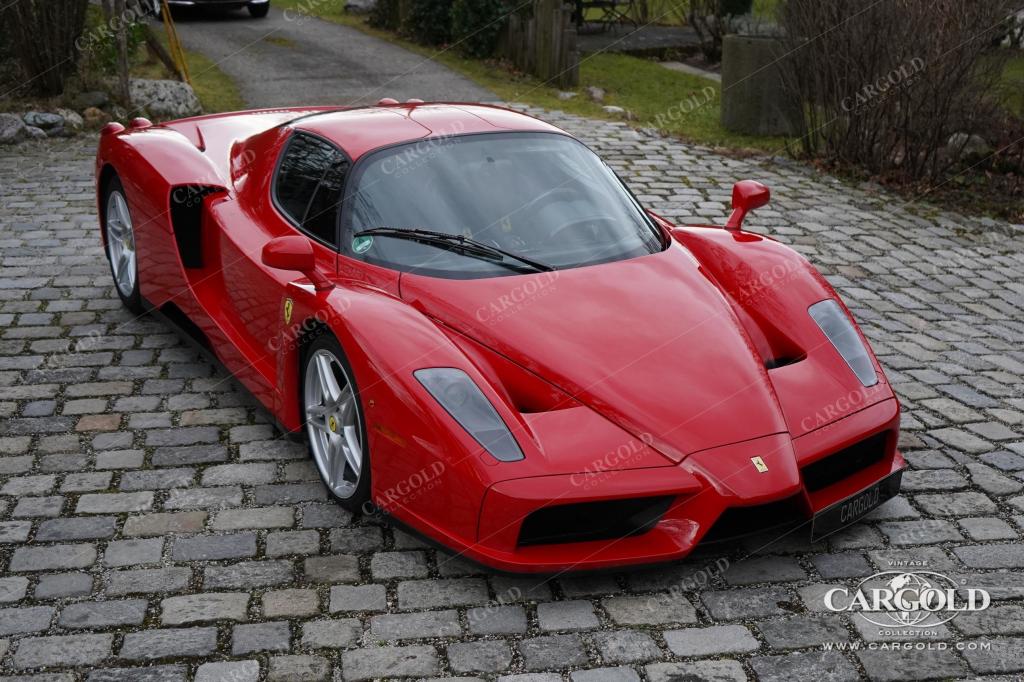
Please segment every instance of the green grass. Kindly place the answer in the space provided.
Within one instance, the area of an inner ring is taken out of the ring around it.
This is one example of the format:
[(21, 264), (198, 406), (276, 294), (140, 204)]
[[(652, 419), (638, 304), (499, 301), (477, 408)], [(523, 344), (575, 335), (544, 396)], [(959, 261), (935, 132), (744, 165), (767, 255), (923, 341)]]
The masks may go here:
[(1002, 81), (1005, 86), (1006, 95), (1004, 100), (1007, 108), (1018, 116), (1024, 117), (1024, 53), (1018, 53), (1008, 60), (1002, 75)]
[[(213, 61), (198, 53), (185, 50), (185, 56), (193, 88), (203, 107), (204, 113), (215, 113), (242, 110), (247, 108), (238, 88), (233, 79), (223, 72)], [(132, 69), (132, 76), (146, 78), (171, 78), (162, 63), (146, 55), (146, 59), (134, 65)], [(156, 25), (154, 30), (159, 40), (167, 47), (166, 34), (161, 25)]]
[[(369, 27), (363, 17), (344, 13), (338, 0), (316, 4), (316, 0), (275, 0), (276, 5), (300, 11), (304, 8), (324, 19), (348, 26), (396, 44), (447, 66), (494, 92), (502, 101), (517, 102), (597, 118), (621, 121), (621, 117), (606, 113), (602, 106), (612, 105), (624, 108), (636, 117), (631, 124), (641, 127), (654, 127), (691, 142), (710, 146), (737, 149), (749, 149), (779, 153), (785, 149), (785, 138), (745, 136), (725, 130), (719, 122), (720, 109), (719, 84), (710, 80), (669, 70), (652, 61), (619, 54), (602, 54), (583, 57), (580, 66), (580, 85), (572, 90), (578, 94), (570, 100), (558, 99), (559, 89), (542, 84), (537, 78), (511, 71), (499, 63), (464, 58), (453, 51), (419, 45), (388, 32)], [(586, 94), (587, 86), (595, 86), (606, 90), (605, 100), (599, 104), (591, 101)]]

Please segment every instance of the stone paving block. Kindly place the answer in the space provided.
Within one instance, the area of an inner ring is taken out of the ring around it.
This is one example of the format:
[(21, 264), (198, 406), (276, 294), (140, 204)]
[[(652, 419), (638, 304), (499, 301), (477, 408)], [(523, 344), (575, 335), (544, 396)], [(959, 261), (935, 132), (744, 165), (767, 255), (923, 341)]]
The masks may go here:
[(197, 668), (194, 682), (258, 682), (260, 671), (259, 661), (253, 660), (246, 660), (244, 661), (216, 662), (203, 663)]
[(436, 652), (432, 646), (414, 646), (365, 648), (346, 651), (342, 653), (342, 669), (346, 680), (361, 681), (387, 676), (401, 677), (434, 675), (438, 672), (439, 666)]
[(759, 622), (757, 628), (767, 642), (773, 649), (780, 650), (814, 647), (820, 647), (824, 643), (843, 642), (849, 640), (849, 635), (841, 621), (828, 614), (824, 617), (798, 615), (790, 618)]
[(94, 583), (92, 574), (73, 572), (69, 573), (51, 574), (40, 576), (34, 592), (35, 598), (41, 600), (83, 596), (91, 594)]
[(309, 581), (322, 583), (349, 582), (357, 582), (360, 576), (357, 556), (349, 555), (333, 555), (306, 558), (303, 563), (305, 575)]
[(291, 562), (282, 560), (273, 560), (269, 561), (245, 561), (223, 566), (211, 565), (205, 566), (203, 584), (206, 589), (250, 589), (280, 585), (290, 582), (294, 576), (294, 569)]
[(827, 680), (831, 682), (854, 682), (860, 678), (860, 674), (854, 666), (838, 652), (828, 651), (826, 652), (800, 652), (777, 656), (753, 657), (749, 662), (759, 679), (764, 682), (789, 682), (793, 680), (812, 679)]
[(27, 578), (19, 576), (13, 576), (11, 577), (0, 577), (0, 604), (6, 604), (19, 601), (25, 597), (29, 582)]
[(413, 581), (404, 581), (399, 583), (397, 590), (399, 605), (402, 609), (421, 608), (433, 608), (449, 606), (479, 605), (487, 602), (489, 597), (486, 584), (483, 580), (475, 578), (449, 579)]
[(47, 606), (33, 606), (35, 607), (7, 608), (0, 609), (0, 636), (6, 636), (16, 634), (40, 632), (49, 628), (55, 609)]
[(288, 656), (277, 656), (269, 658), (269, 669), (267, 678), (268, 682), (291, 682), (295, 681), (308, 682), (325, 682), (331, 678), (331, 664), (326, 658), (310, 655), (290, 655)]
[(26, 638), (18, 643), (13, 659), (13, 666), (19, 669), (82, 666), (94, 666), (108, 657), (111, 653), (113, 634), (77, 634)]
[(173, 542), (171, 555), (173, 560), (180, 561), (236, 559), (251, 557), (256, 554), (256, 536), (252, 533), (236, 533), (187, 537), (178, 537)]
[(599, 621), (590, 602), (581, 600), (570, 600), (572, 601), (550, 602), (538, 604), (537, 609), (538, 622), (541, 630), (552, 631), (583, 630), (597, 628)]
[(116, 567), (141, 565), (157, 563), (162, 560), (164, 541), (159, 538), (146, 539), (118, 540), (107, 543), (104, 553), (103, 561), (106, 566)]
[(186, 589), (191, 578), (191, 570), (186, 567), (167, 567), (169, 568), (110, 571), (104, 578), (107, 594), (112, 595), (173, 593), (182, 591)]
[(550, 635), (520, 640), (518, 647), (526, 670), (543, 670), (555, 668), (563, 668), (567, 666), (580, 666), (588, 664), (588, 657), (584, 646), (578, 635)]
[(343, 612), (384, 611), (387, 607), (386, 591), (383, 585), (364, 585), (360, 586), (333, 586), (330, 591), (330, 609), (331, 613)]
[(231, 509), (218, 512), (211, 522), (211, 528), (215, 530), (232, 530), (278, 528), (286, 528), (291, 526), (293, 522), (293, 509), (285, 507), (266, 507), (251, 509)]
[(730, 620), (787, 615), (795, 609), (793, 595), (785, 589), (774, 587), (762, 588), (738, 589), (723, 591), (714, 590), (703, 593), (701, 599), (713, 619), (718, 620)]
[(375, 580), (386, 580), (396, 578), (420, 578), (428, 576), (429, 568), (425, 552), (378, 552), (373, 555), (370, 566), (371, 574)]
[(145, 618), (148, 604), (143, 600), (119, 600), (100, 602), (81, 602), (69, 604), (62, 609), (58, 622), (63, 628), (81, 628), (98, 629), (142, 624)]
[(320, 537), (316, 530), (307, 530), (305, 531), (289, 531), (275, 532), (267, 534), (265, 554), (269, 557), (274, 557), (294, 555), (305, 555), (317, 553), (319, 549)]
[(220, 593), (209, 592), (201, 594), (178, 596), (165, 599), (161, 602), (161, 622), (165, 625), (177, 625), (225, 620), (243, 621), (248, 619), (247, 613), (249, 597), (249, 593)]
[(37, 542), (82, 540), (108, 538), (113, 536), (116, 531), (116, 517), (73, 517), (69, 518), (50, 519), (40, 523), (35, 536)]
[(73, 545), (54, 545), (42, 547), (18, 547), (14, 552), (9, 565), (9, 570), (17, 572), (28, 571), (43, 571), (78, 568), (84, 568), (92, 565), (95, 561), (97, 552), (95, 546), (87, 544), (75, 544)]
[(596, 633), (591, 636), (591, 641), (600, 654), (602, 660), (606, 663), (630, 663), (660, 659), (662, 653), (655, 642), (648, 633), (632, 630), (616, 630)]
[(75, 512), (79, 514), (103, 514), (146, 511), (152, 507), (154, 497), (151, 491), (128, 493), (92, 493), (83, 495), (79, 497)]
[(513, 605), (503, 606), (493, 605), (484, 607), (471, 608), (466, 610), (466, 620), (471, 634), (521, 634), (526, 632), (527, 628), (526, 610), (522, 607)]
[(316, 591), (311, 589), (285, 589), (265, 592), (262, 599), (263, 616), (269, 618), (284, 618), (310, 616), (319, 613), (319, 599)]
[(232, 655), (239, 656), (255, 652), (269, 651), (274, 652), (287, 652), (290, 647), (291, 628), (287, 622), (265, 622), (240, 625), (234, 627), (232, 633)]
[(171, 664), (167, 665), (156, 665), (148, 667), (114, 668), (106, 668), (90, 671), (86, 680), (88, 682), (185, 682), (187, 678), (187, 668), (183, 665)]
[(507, 644), (501, 641), (482, 641), (471, 643), (452, 643), (447, 648), (448, 660), (454, 672), (459, 673), (481, 672), (488, 673), (495, 673), (507, 670), (512, 661), (512, 653)]
[(756, 650), (760, 645), (747, 628), (739, 625), (729, 625), (666, 631), (665, 640), (670, 650), (680, 656), (703, 656), (742, 653)]
[(357, 645), (363, 633), (361, 622), (355, 618), (341, 618), (326, 620), (306, 621), (302, 626), (302, 635), (301, 642), (304, 647), (315, 648), (348, 648)]
[(179, 628), (153, 629), (127, 633), (124, 638), (119, 654), (121, 658), (132, 660), (154, 660), (172, 656), (177, 657), (200, 657), (210, 655), (215, 651), (217, 642), (217, 630), (213, 627), (196, 627), (194, 628)]
[(445, 610), (416, 613), (378, 615), (370, 618), (369, 641), (376, 640), (381, 641), (411, 639), (426, 639), (434, 637), (450, 637), (460, 635), (462, 631), (457, 610)]

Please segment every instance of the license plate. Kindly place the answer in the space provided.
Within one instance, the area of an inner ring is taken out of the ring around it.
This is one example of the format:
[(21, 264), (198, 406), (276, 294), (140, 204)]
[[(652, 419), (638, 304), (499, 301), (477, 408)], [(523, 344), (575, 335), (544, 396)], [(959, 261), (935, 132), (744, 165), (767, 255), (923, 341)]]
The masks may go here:
[(902, 474), (902, 470), (891, 474), (875, 484), (853, 495), (830, 506), (814, 515), (812, 520), (811, 537), (812, 541), (817, 541), (857, 521), (889, 499), (896, 496), (899, 492)]

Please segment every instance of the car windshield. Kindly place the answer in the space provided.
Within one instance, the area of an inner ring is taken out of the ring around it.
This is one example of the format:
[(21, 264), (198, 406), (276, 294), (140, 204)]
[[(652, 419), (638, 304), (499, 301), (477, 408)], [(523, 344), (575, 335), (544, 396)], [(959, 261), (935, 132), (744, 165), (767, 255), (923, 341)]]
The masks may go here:
[(462, 236), (559, 269), (626, 259), (657, 252), (664, 248), (660, 234), (613, 172), (588, 147), (565, 135), (550, 133), (490, 133), (433, 139), (395, 146), (374, 153), (357, 165), (345, 202), (343, 251), (380, 265), (434, 276), (468, 278), (516, 274), (522, 272), (494, 259), (471, 257), (458, 249), (385, 235), (359, 236), (360, 232), (377, 228), (420, 229)]

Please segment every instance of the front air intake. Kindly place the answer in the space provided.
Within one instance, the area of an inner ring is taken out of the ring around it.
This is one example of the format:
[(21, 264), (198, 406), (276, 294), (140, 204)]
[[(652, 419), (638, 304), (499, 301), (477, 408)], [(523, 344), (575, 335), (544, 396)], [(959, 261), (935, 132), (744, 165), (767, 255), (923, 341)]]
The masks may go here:
[(528, 515), (521, 526), (518, 542), (518, 546), (580, 542), (621, 538), (641, 534), (650, 530), (668, 509), (673, 500), (673, 496), (650, 497), (560, 505), (544, 507)]
[(882, 432), (832, 454), (802, 468), (802, 474), (807, 491), (814, 492), (820, 490), (840, 481), (861, 470), (883, 459), (887, 451), (888, 432)]

